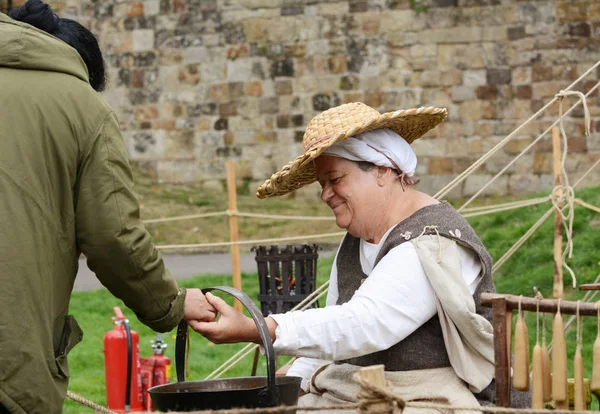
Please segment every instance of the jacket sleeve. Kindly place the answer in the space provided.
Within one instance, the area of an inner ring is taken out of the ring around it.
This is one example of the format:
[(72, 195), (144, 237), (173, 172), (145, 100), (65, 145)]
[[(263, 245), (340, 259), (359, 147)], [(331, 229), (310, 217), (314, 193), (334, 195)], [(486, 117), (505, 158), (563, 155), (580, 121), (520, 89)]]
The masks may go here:
[(124, 301), (125, 305), (134, 311), (141, 322), (156, 331), (165, 332), (175, 327), (183, 317), (185, 293), (178, 285), (164, 265), (161, 254), (155, 247), (140, 218), (139, 203), (133, 191), (133, 179), (127, 153), (116, 116), (111, 112), (105, 118), (83, 155), (79, 168), (75, 193), (75, 212), (77, 247), (87, 258), (88, 266), (111, 293)]

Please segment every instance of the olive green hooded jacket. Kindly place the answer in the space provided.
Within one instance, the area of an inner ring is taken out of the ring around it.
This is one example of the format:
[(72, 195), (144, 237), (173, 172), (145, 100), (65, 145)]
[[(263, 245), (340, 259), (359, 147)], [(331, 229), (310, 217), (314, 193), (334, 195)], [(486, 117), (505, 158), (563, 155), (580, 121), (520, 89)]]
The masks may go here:
[(15, 413), (61, 413), (69, 376), (66, 355), (82, 338), (82, 332), (72, 316), (66, 315), (81, 252), (87, 257), (89, 267), (109, 290), (135, 312), (140, 321), (157, 331), (169, 331), (182, 319), (185, 291), (180, 289), (164, 266), (161, 256), (139, 219), (139, 205), (133, 191), (133, 182), (127, 154), (116, 117), (107, 104), (90, 86), (86, 66), (76, 50), (45, 32), (15, 21), (0, 12), (0, 404)]

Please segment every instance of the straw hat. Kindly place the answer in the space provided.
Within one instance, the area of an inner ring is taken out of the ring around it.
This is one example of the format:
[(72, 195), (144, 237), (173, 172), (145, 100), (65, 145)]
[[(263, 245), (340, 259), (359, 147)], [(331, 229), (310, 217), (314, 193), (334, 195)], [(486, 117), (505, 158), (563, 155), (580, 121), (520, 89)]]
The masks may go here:
[(258, 198), (264, 198), (283, 195), (316, 181), (316, 173), (313, 160), (335, 143), (352, 136), (372, 130), (386, 128), (392, 129), (410, 144), (447, 118), (447, 109), (430, 107), (395, 111), (381, 114), (376, 110), (360, 102), (346, 104), (329, 109), (314, 117), (309, 123), (303, 138), (304, 153), (275, 173), (259, 187), (256, 194)]

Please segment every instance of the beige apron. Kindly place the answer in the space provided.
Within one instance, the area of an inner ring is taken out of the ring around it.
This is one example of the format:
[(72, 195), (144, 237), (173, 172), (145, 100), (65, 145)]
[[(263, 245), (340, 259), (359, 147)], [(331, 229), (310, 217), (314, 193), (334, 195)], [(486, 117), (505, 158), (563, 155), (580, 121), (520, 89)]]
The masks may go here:
[[(475, 407), (479, 405), (473, 394), (464, 382), (459, 378), (451, 367), (408, 371), (385, 372), (385, 376), (392, 386), (392, 391), (407, 402), (425, 402), (430, 401), (437, 404), (446, 400), (448, 405)], [(299, 405), (306, 407), (320, 407), (357, 402), (356, 396), (360, 388), (359, 384), (352, 377), (361, 367), (348, 364), (330, 364), (320, 367), (311, 379), (310, 392), (299, 399)], [(406, 407), (403, 412), (410, 414), (426, 414), (452, 411)], [(317, 412), (324, 414), (345, 414), (356, 413), (354, 408), (347, 411), (340, 410), (322, 411)], [(299, 414), (309, 414), (309, 411), (299, 411)], [(468, 412), (462, 411), (455, 411), (463, 414)]]

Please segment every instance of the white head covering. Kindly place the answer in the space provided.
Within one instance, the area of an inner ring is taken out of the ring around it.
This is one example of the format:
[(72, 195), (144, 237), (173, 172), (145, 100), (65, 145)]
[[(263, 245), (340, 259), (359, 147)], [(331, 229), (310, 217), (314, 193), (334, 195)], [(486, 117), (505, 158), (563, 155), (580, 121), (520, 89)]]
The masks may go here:
[(323, 154), (341, 157), (353, 161), (367, 161), (379, 166), (389, 167), (395, 170), (399, 173), (403, 172), (409, 177), (414, 175), (417, 164), (417, 158), (411, 146), (399, 135), (391, 129), (376, 129), (376, 130), (365, 132), (345, 139), (329, 147)]

